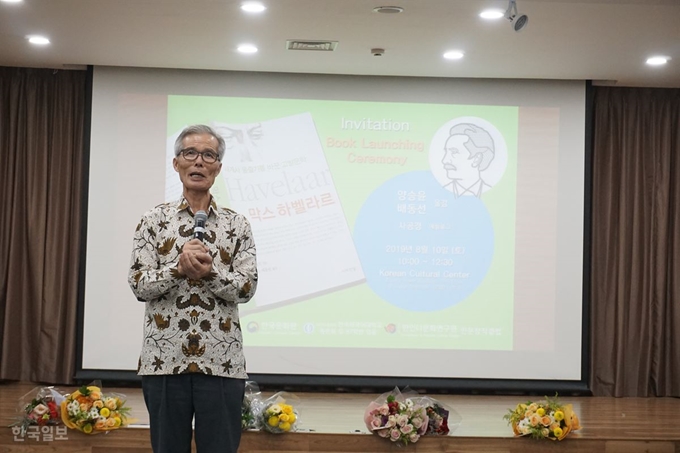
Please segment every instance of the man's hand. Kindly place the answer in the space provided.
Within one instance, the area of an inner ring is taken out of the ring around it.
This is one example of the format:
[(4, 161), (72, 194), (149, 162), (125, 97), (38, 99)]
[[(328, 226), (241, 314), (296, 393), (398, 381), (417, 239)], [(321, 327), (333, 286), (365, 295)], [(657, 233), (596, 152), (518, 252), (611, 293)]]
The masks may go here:
[(188, 277), (194, 280), (198, 280), (208, 275), (212, 270), (212, 258), (208, 252), (208, 248), (198, 239), (192, 239), (183, 246), (182, 252), (179, 257), (178, 270), (180, 274)]

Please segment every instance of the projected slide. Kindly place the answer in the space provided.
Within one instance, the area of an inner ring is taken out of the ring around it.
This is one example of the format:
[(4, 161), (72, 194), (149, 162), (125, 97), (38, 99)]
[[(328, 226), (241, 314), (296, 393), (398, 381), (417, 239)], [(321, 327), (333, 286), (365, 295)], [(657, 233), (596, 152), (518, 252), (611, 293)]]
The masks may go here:
[(239, 307), (248, 374), (334, 383), (337, 376), (363, 383), (390, 377), (428, 378), (581, 380), (585, 149), (585, 83), (576, 81), (538, 81), (389, 78), (99, 67), (94, 69), (88, 198), (86, 266), (84, 278), (82, 369), (135, 371), (143, 339), (144, 304), (136, 300), (127, 283), (133, 234), (142, 214), (160, 203), (178, 198), (183, 190), (172, 164), (176, 136), (189, 124), (209, 124), (225, 139), (226, 152), (212, 192), (219, 204), (230, 207), (250, 219), (257, 248), (259, 283), (255, 298)]
[(169, 96), (166, 160), (166, 202), (180, 197), (182, 186), (173, 168), (174, 142), (182, 128), (201, 119), (225, 138), (226, 148), (221, 175), (212, 190), (218, 202), (248, 216), (257, 244), (260, 281), (256, 297), (241, 309), (245, 341), (250, 346), (277, 344), (301, 347), (311, 344), (318, 346), (511, 350), (512, 346), (514, 258), (515, 164), (518, 111), (516, 107), (461, 106), (184, 96)]

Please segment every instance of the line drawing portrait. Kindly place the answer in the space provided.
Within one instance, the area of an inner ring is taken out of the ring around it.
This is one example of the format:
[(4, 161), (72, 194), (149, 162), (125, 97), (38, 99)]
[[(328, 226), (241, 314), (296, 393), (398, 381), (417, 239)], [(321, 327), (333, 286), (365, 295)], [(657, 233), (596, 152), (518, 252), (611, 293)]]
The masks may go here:
[(456, 198), (463, 196), (473, 196), (479, 198), (496, 184), (504, 172), (507, 161), (507, 154), (504, 140), (496, 128), (480, 118), (467, 117), (454, 120), (442, 126), (433, 139), (430, 148), (430, 164), (432, 173), (445, 190), (453, 193)]

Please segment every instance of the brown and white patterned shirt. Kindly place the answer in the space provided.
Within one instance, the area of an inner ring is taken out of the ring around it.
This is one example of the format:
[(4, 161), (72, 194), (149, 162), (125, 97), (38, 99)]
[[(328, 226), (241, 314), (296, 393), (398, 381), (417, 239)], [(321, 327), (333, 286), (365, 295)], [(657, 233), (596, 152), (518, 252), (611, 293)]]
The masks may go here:
[(145, 312), (144, 338), (138, 371), (139, 375), (154, 375), (198, 373), (237, 378), (247, 378), (242, 347), (242, 335), (237, 304), (249, 301), (255, 294), (257, 283), (256, 251), (249, 222), (244, 216), (226, 208), (219, 207), (211, 200), (203, 242), (208, 248), (213, 260), (211, 273), (198, 281), (179, 275), (177, 268), (180, 254), (185, 243), (193, 238), (194, 217), (187, 202), (183, 198), (178, 201), (159, 205), (145, 214), (136, 229), (128, 281), (137, 299), (146, 303)]

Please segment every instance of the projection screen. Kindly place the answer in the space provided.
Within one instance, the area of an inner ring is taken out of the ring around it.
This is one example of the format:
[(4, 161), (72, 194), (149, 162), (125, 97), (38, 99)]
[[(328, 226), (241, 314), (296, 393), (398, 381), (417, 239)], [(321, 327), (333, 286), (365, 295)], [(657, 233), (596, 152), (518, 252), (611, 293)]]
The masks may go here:
[(245, 215), (251, 223), (258, 251), (259, 285), (255, 299), (239, 307), (249, 374), (312, 376), (561, 380), (577, 381), (582, 379), (583, 273), (586, 82), (574, 81), (502, 80), (342, 76), (94, 67), (81, 370), (135, 371), (142, 342), (143, 304), (135, 299), (127, 283), (133, 232), (145, 210), (181, 196), (181, 184), (172, 167), (172, 144), (184, 126), (199, 123), (211, 125), (225, 138), (228, 149), (212, 192), (218, 202)]

